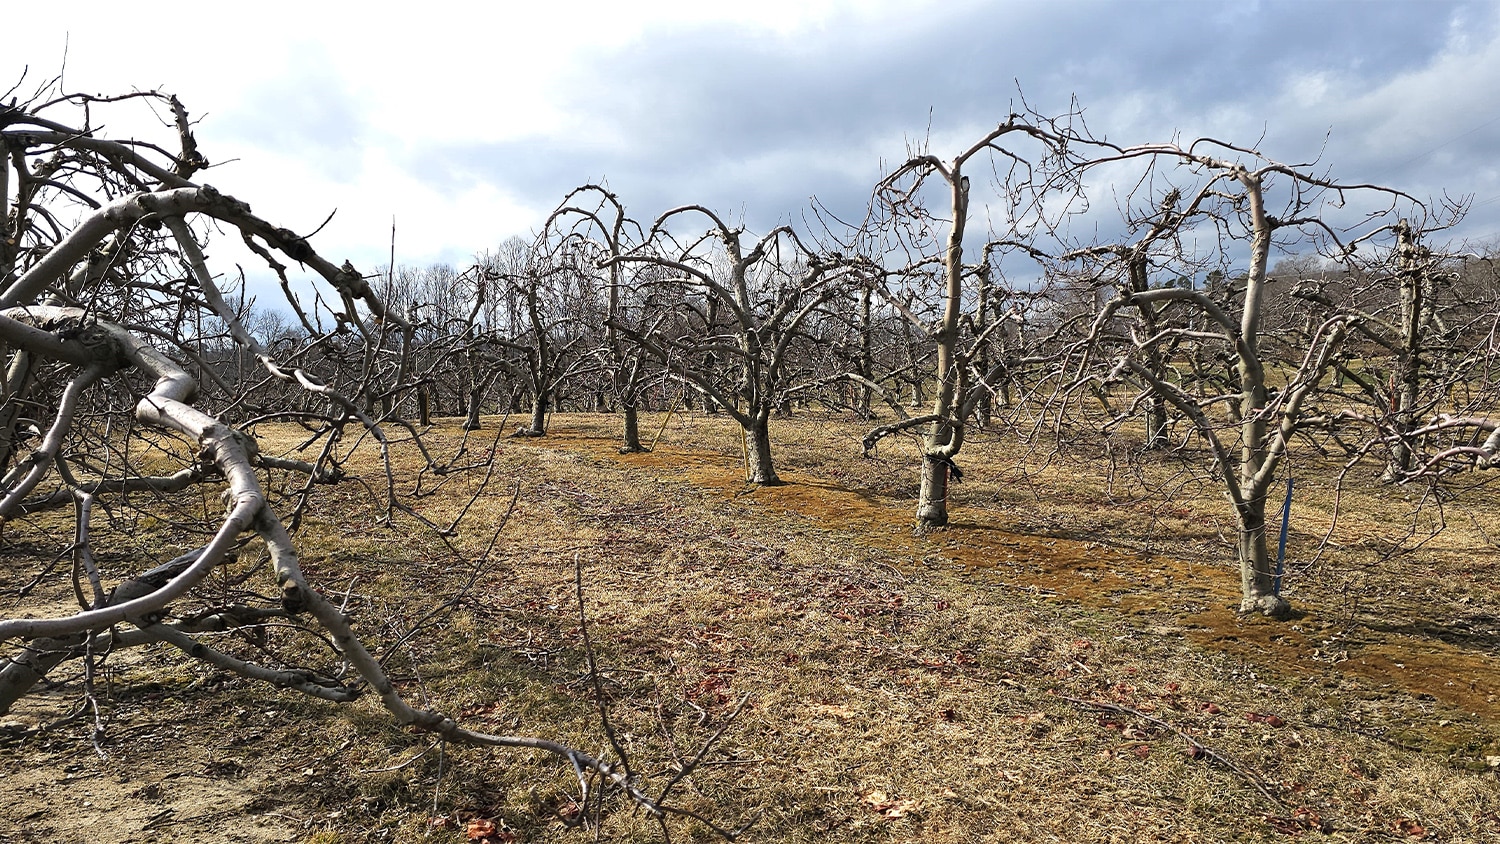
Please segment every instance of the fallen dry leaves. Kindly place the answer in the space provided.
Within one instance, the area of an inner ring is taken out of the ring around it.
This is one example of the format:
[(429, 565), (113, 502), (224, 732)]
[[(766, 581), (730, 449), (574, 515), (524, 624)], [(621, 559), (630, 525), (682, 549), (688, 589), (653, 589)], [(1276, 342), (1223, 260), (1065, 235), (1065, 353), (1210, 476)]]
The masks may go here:
[(514, 831), (503, 827), (488, 819), (477, 818), (469, 821), (465, 831), (466, 839), (474, 844), (514, 844), (521, 841), (520, 836)]
[(885, 791), (876, 790), (868, 793), (863, 797), (863, 802), (887, 820), (897, 820), (915, 813), (919, 807), (918, 801), (909, 798), (893, 799)]

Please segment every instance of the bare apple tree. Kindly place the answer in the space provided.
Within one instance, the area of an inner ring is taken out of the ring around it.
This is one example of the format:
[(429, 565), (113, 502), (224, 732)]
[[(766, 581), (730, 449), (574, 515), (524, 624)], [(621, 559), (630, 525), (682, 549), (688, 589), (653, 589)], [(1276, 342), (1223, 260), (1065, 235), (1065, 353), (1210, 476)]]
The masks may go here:
[(601, 185), (578, 186), (568, 194), (550, 216), (543, 228), (542, 241), (555, 243), (554, 250), (571, 253), (578, 258), (577, 271), (585, 278), (594, 267), (604, 276), (593, 281), (605, 290), (605, 307), (592, 316), (603, 320), (603, 335), (597, 338), (596, 354), (609, 378), (608, 386), (622, 414), (622, 453), (643, 452), (639, 430), (639, 411), (645, 388), (653, 371), (641, 345), (626, 338), (620, 326), (631, 326), (638, 336), (646, 317), (641, 287), (627, 279), (629, 265), (617, 259), (643, 238), (639, 225), (628, 217), (617, 196)]
[[(1221, 483), (1235, 514), (1242, 587), (1241, 611), (1284, 617), (1290, 610), (1266, 542), (1266, 504), (1297, 434), (1329, 424), (1342, 407), (1322, 401), (1321, 389), (1351, 332), (1370, 317), (1350, 308), (1331, 308), (1302, 332), (1273, 331), (1268, 316), (1274, 280), (1267, 272), (1273, 252), (1316, 253), (1342, 263), (1358, 248), (1401, 252), (1402, 213), (1422, 206), (1404, 193), (1376, 185), (1337, 182), (1306, 167), (1282, 164), (1248, 148), (1204, 138), (1186, 146), (1171, 144), (1105, 148), (1089, 165), (1090, 169), (1143, 161), (1147, 170), (1130, 181), (1140, 185), (1124, 220), (1131, 239), (1073, 249), (1060, 257), (1100, 291), (1110, 290), (1072, 364), (1073, 385), (1125, 386), (1132, 391), (1131, 408), (1147, 407), (1148, 444), (1163, 441), (1169, 406), (1211, 450), (1214, 477)], [(1226, 265), (1242, 253), (1249, 263), (1244, 275), (1200, 286), (1194, 277), (1204, 264)], [(1215, 254), (1199, 254), (1203, 243), (1217, 244)], [(1202, 359), (1219, 360), (1223, 366), (1203, 368)]]
[(1392, 366), (1386, 378), (1366, 378), (1356, 389), (1377, 398), (1371, 403), (1379, 412), (1367, 416), (1391, 454), (1386, 478), (1397, 481), (1449, 479), (1468, 469), (1490, 470), (1500, 465), (1500, 370), (1500, 277), (1493, 254), (1442, 255), (1413, 244), (1401, 254), (1395, 278), (1395, 301), (1387, 306), (1390, 317), (1376, 324), (1386, 330), (1374, 340), (1390, 353)]
[[(636, 277), (642, 288), (680, 288), (690, 295), (659, 298), (660, 307), (647, 314), (645, 326), (617, 322), (614, 328), (635, 342), (664, 369), (702, 392), (742, 427), (750, 483), (766, 485), (780, 484), (771, 453), (769, 421), (774, 411), (805, 387), (788, 368), (789, 354), (803, 339), (802, 326), (821, 306), (842, 293), (840, 283), (850, 268), (811, 251), (790, 226), (779, 226), (752, 242), (743, 228), (730, 226), (715, 212), (697, 205), (674, 208), (658, 217), (642, 244), (605, 260), (606, 265), (649, 265), (667, 272)], [(671, 229), (694, 217), (707, 221), (708, 229), (679, 239)]]
[[(877, 184), (859, 252), (885, 270), (869, 276), (877, 285), (875, 289), (935, 350), (934, 371), (918, 373), (917, 385), (936, 377), (930, 411), (875, 428), (865, 439), (867, 450), (885, 436), (917, 428), (923, 429), (923, 461), (917, 516), (919, 526), (937, 527), (948, 523), (948, 487), (970, 418), (981, 405), (988, 408), (1014, 366), (1014, 353), (992, 353), (993, 340), (1005, 331), (1008, 320), (995, 312), (997, 263), (1010, 253), (1029, 261), (1032, 239), (1049, 231), (1069, 208), (1076, 185), (1070, 141), (1087, 136), (1073, 113), (1057, 118), (1014, 114), (948, 161), (921, 149)], [(971, 218), (983, 210), (1001, 230), (991, 232), (979, 262), (966, 259)], [(973, 167), (993, 181), (989, 202), (976, 209), (969, 170)]]

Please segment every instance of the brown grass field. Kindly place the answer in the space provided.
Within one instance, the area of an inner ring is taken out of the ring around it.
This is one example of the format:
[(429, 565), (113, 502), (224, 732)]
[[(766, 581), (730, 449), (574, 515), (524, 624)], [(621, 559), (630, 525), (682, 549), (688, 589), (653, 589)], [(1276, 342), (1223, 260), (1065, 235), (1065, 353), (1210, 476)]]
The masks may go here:
[[(466, 440), (452, 419), (427, 432), (436, 452), (493, 453), (498, 467), (450, 550), (436, 534), (406, 517), (384, 526), (379, 472), (368, 449), (360, 454), (365, 481), (324, 489), (299, 537), (312, 581), (347, 603), (359, 629), (410, 698), (483, 730), (548, 735), (608, 754), (599, 704), (650, 792), (718, 730), (723, 734), (676, 792), (677, 803), (729, 829), (751, 822), (741, 840), (773, 842), (969, 842), (1500, 841), (1500, 524), (1484, 474), (1462, 479), (1452, 495), (1377, 485), (1373, 465), (1339, 479), (1338, 464), (1309, 454), (1298, 460), (1286, 590), (1299, 614), (1289, 622), (1239, 617), (1229, 509), (1190, 453), (1137, 466), (1120, 448), (1082, 437), (1054, 456), (1054, 444), (1021, 446), (1012, 434), (978, 434), (965, 447), (950, 528), (913, 535), (916, 448), (892, 437), (872, 460), (860, 457), (860, 424), (808, 416), (772, 423), (783, 487), (744, 485), (737, 432), (727, 418), (647, 415), (642, 430), (662, 437), (652, 454), (618, 455), (614, 416), (557, 414), (545, 439), (495, 439), (496, 418)], [(434, 745), (428, 736), (394, 728), (373, 699), (341, 707), (266, 687), (155, 650), (121, 654), (106, 678), (104, 760), (94, 752), (89, 719), (67, 719), (79, 699), (76, 683), (35, 694), (0, 722), (0, 841), (465, 842), (471, 820), (494, 822), (493, 841), (659, 841), (657, 824), (615, 797), (580, 827), (575, 775), (551, 756)], [(412, 502), (426, 517), (445, 524), (484, 479), (474, 472), (423, 480)], [(7, 534), (6, 582), (26, 582), (49, 558), (26, 553), (28, 523)], [(517, 488), (516, 507), (473, 589), (457, 595)], [(170, 540), (176, 527), (167, 521), (116, 525), (118, 542)], [(574, 578), (580, 562), (602, 702), (589, 673)], [(676, 817), (671, 840), (715, 840), (705, 824)], [(263, 450), (275, 453), (298, 441), (293, 431), (260, 429)], [(404, 491), (416, 493), (413, 450), (396, 447)], [(183, 517), (215, 511), (208, 495), (175, 505)], [(45, 586), (66, 602), (72, 591), (62, 578)]]

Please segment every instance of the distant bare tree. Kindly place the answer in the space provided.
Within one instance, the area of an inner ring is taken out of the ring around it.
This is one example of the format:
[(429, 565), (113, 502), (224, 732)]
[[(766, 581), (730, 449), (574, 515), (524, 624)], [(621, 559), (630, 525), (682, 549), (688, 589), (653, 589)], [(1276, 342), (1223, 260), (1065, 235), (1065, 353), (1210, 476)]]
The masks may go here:
[[(948, 488), (965, 436), (967, 422), (981, 402), (988, 402), (1013, 365), (1003, 356), (991, 358), (992, 340), (1004, 332), (1006, 320), (995, 315), (992, 259), (1009, 252), (1027, 256), (1031, 237), (1050, 228), (1069, 203), (1065, 198), (1072, 190), (1069, 142), (1075, 135), (1071, 114), (1056, 119), (1014, 114), (948, 161), (922, 150), (893, 170), (876, 186), (862, 252), (886, 267), (877, 290), (935, 350), (935, 372), (921, 372), (914, 386), (919, 394), (927, 378), (936, 377), (930, 412), (876, 428), (866, 439), (867, 449), (887, 435), (923, 427), (923, 466), (916, 521), (925, 528), (945, 525), (948, 520)], [(996, 176), (995, 206), (988, 210), (1010, 228), (992, 236), (980, 263), (965, 263), (973, 194), (967, 167), (979, 163)], [(906, 255), (905, 264), (892, 267), (886, 256)], [(916, 295), (903, 295), (894, 285), (900, 285)]]
[[(742, 428), (751, 483), (779, 484), (770, 447), (769, 420), (773, 412), (803, 387), (788, 369), (788, 351), (795, 345), (805, 321), (825, 303), (839, 294), (838, 281), (850, 272), (847, 267), (823, 259), (805, 246), (792, 228), (782, 225), (750, 243), (743, 229), (729, 226), (713, 211), (697, 205), (675, 208), (660, 215), (638, 248), (609, 259), (607, 264), (646, 264), (669, 271), (669, 278), (640, 278), (649, 287), (677, 285), (691, 289), (702, 304), (701, 311), (692, 298), (669, 297), (670, 308), (648, 315), (646, 327), (616, 326), (675, 377), (694, 386), (731, 416)], [(708, 231), (678, 241), (670, 228), (694, 217), (708, 221)]]
[[(1500, 273), (1489, 251), (1460, 257), (1448, 255), (1439, 262), (1433, 253), (1419, 249), (1405, 254), (1398, 266), (1409, 271), (1399, 278), (1401, 328), (1407, 326), (1406, 315), (1414, 312), (1430, 323), (1415, 330), (1394, 333), (1393, 372), (1383, 385), (1378, 378), (1367, 379), (1371, 393), (1387, 384), (1391, 387), (1380, 407), (1388, 412), (1369, 418), (1392, 454), (1386, 477), (1397, 480), (1440, 479), (1467, 468), (1488, 469), (1500, 466), (1500, 367)], [(1380, 327), (1398, 328), (1381, 322)]]
[(608, 374), (610, 388), (622, 414), (622, 453), (643, 452), (639, 430), (639, 412), (642, 394), (652, 370), (641, 346), (622, 335), (621, 326), (631, 326), (636, 334), (642, 330), (646, 312), (626, 277), (628, 265), (618, 259), (644, 237), (640, 226), (625, 215), (624, 208), (615, 194), (598, 185), (583, 185), (571, 191), (549, 218), (543, 229), (543, 237), (557, 241), (559, 250), (569, 243), (581, 260), (578, 272), (585, 273), (589, 268), (582, 263), (589, 262), (606, 274), (597, 284), (607, 290), (607, 307), (595, 316), (603, 319), (603, 333), (597, 351)]

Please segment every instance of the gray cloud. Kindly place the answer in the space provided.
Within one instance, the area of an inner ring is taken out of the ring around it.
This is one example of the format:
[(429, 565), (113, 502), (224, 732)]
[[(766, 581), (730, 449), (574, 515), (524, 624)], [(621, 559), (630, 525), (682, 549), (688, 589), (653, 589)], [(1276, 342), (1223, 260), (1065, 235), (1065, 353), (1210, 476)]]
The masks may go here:
[(1042, 113), (1064, 111), (1076, 94), (1094, 131), (1124, 143), (1170, 140), (1174, 134), (1221, 136), (1291, 161), (1322, 157), (1336, 175), (1410, 183), (1419, 192), (1481, 188), (1463, 174), (1500, 141), (1500, 121), (1469, 132), (1497, 110), (1495, 65), (1478, 66), (1480, 96), (1467, 105), (1461, 81), (1433, 77), (1440, 88), (1405, 95), (1395, 83), (1432, 66), (1447, 50), (1477, 49), (1494, 42), (1495, 9), (1483, 3), (1262, 2), (1258, 3), (974, 4), (872, 26), (840, 20), (809, 36), (750, 35), (725, 26), (658, 31), (616, 52), (597, 54), (574, 74), (552, 83), (559, 102), (577, 121), (566, 135), (529, 137), (501, 144), (448, 144), (421, 160), (454, 186), (489, 179), (543, 207), (580, 182), (605, 178), (642, 217), (680, 203), (701, 202), (735, 215), (742, 209), (757, 228), (801, 213), (813, 193), (840, 213), (858, 214), (884, 160), (905, 154), (903, 139), (953, 135), (991, 125), (1017, 105), (1018, 90)]

